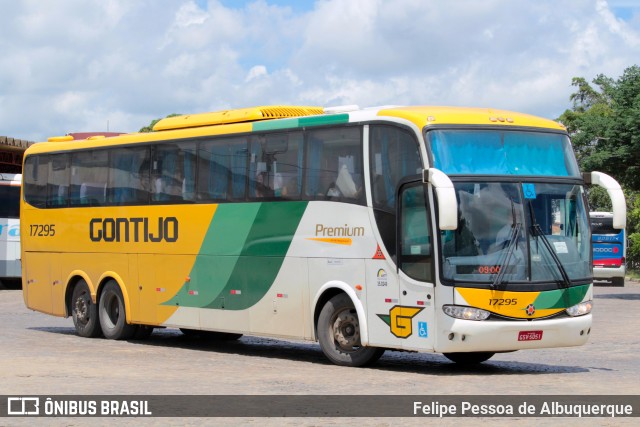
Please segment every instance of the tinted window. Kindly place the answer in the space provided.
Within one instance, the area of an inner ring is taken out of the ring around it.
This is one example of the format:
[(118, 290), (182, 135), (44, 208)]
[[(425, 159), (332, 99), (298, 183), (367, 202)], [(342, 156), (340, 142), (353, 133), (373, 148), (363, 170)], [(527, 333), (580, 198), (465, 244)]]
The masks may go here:
[(47, 191), (47, 206), (54, 207), (60, 207), (67, 206), (69, 201), (69, 154), (56, 154), (49, 156), (49, 167)]
[(20, 186), (0, 185), (0, 217), (5, 218), (18, 218), (19, 214)]
[(70, 203), (73, 205), (86, 205), (97, 206), (105, 204), (107, 199), (108, 161), (108, 152), (105, 150), (93, 150), (91, 151), (80, 151), (71, 153), (71, 176)]
[(269, 197), (294, 199), (299, 198), (301, 191), (303, 166), (302, 133), (284, 133), (260, 135), (252, 138), (249, 168), (249, 197)]
[(619, 234), (621, 230), (613, 227), (613, 217), (590, 217), (592, 234)]
[(46, 207), (47, 187), (47, 183), (49, 167), (48, 162), (48, 156), (44, 155), (40, 155), (38, 156), (31, 156), (27, 158), (25, 162), (23, 175), (25, 195), (25, 201), (35, 207)]
[(334, 200), (346, 202), (364, 202), (362, 149), (360, 128), (352, 127), (335, 129), (317, 130), (308, 132), (307, 147), (307, 163), (305, 189), (305, 196), (310, 199), (321, 200)]
[(195, 200), (196, 154), (196, 147), (195, 143), (182, 143), (178, 144), (162, 144), (155, 147), (153, 152), (151, 189), (152, 187), (152, 201), (159, 202), (172, 202), (191, 201)]
[(420, 184), (415, 186), (405, 187), (401, 193), (400, 243), (399, 266), (408, 276), (421, 281), (433, 281), (432, 240), (424, 185)]
[(230, 138), (201, 143), (198, 152), (198, 199), (203, 200), (209, 200), (220, 201), (236, 199), (244, 199), (245, 194), (248, 152), (246, 138)]
[(374, 207), (395, 212), (396, 187), (402, 178), (420, 173), (422, 169), (422, 162), (416, 140), (410, 132), (392, 126), (370, 126), (370, 164), (372, 199)]

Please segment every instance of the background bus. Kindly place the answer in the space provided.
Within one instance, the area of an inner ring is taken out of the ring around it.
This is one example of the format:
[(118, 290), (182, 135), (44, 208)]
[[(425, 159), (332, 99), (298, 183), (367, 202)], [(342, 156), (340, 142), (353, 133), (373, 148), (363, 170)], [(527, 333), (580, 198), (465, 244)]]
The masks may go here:
[(603, 185), (612, 199), (614, 225), (625, 228), (626, 212), (623, 193), (615, 179), (597, 172), (581, 175), (565, 128), (553, 121), (508, 111), (430, 106), (326, 109), (318, 107), (272, 106), (173, 117), (159, 121), (152, 132), (74, 141), (72, 137), (55, 138), (28, 148), (24, 162), (21, 236), (25, 303), (29, 308), (58, 316), (71, 316), (79, 336), (124, 339), (147, 336), (153, 327), (173, 327), (214, 337), (237, 338), (244, 334), (319, 341), (325, 356), (338, 365), (359, 366), (374, 362), (385, 349), (438, 352), (458, 363), (479, 363), (502, 351), (582, 345), (588, 340), (592, 323), (592, 248), (584, 185)]
[(624, 286), (624, 281), (626, 273), (626, 255), (627, 243), (624, 229), (613, 228), (613, 214), (610, 212), (590, 212), (590, 216), (593, 248), (593, 271), (594, 279), (610, 281), (615, 286)]
[(21, 175), (1, 173), (0, 176), (0, 288), (20, 289), (21, 284), (20, 243), (20, 228), (19, 219)]

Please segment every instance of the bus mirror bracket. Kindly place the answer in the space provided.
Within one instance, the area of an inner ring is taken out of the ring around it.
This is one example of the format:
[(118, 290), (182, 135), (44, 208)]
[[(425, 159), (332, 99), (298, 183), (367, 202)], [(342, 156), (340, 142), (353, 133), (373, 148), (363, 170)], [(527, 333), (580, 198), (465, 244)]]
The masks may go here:
[(603, 172), (593, 172), (587, 172), (583, 173), (583, 179), (586, 185), (597, 185), (604, 188), (607, 192), (612, 203), (613, 219), (613, 227), (619, 229), (626, 229), (626, 204), (622, 188), (616, 180)]
[(432, 185), (437, 196), (437, 200), (439, 221), (439, 228), (442, 230), (456, 230), (458, 225), (457, 210), (457, 201), (454, 187), (452, 182), (446, 174), (440, 170), (435, 168), (423, 169), (423, 183)]

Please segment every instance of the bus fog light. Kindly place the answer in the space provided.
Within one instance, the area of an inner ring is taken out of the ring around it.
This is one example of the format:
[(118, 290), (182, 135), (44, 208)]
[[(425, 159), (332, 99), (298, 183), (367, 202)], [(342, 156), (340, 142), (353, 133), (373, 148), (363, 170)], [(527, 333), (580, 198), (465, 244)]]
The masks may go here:
[(593, 305), (593, 300), (582, 302), (566, 309), (567, 314), (573, 317), (585, 315), (590, 313)]
[(476, 308), (471, 307), (450, 305), (443, 306), (443, 310), (448, 316), (459, 319), (468, 320), (484, 320), (488, 318), (490, 314), (488, 311)]

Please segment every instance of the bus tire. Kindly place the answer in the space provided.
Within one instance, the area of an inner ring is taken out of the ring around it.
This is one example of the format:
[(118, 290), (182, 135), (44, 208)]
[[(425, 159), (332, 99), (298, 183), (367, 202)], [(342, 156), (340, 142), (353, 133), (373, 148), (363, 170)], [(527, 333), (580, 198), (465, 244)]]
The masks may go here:
[(105, 284), (100, 296), (98, 304), (99, 318), (102, 331), (106, 338), (117, 340), (124, 340), (132, 338), (136, 332), (137, 326), (126, 322), (125, 306), (123, 296), (119, 286), (115, 281), (111, 280)]
[(457, 352), (455, 353), (444, 353), (444, 356), (450, 360), (460, 365), (472, 365), (481, 363), (486, 361), (490, 359), (495, 353), (491, 352)]
[(91, 338), (101, 337), (102, 333), (99, 319), (97, 306), (92, 301), (89, 288), (87, 284), (84, 280), (80, 280), (75, 286), (72, 293), (71, 302), (71, 310), (74, 326), (77, 334), (82, 337)]
[(350, 298), (342, 292), (330, 299), (323, 307), (318, 318), (317, 330), (318, 338), (322, 351), (329, 360), (337, 365), (355, 367), (368, 365), (373, 363), (381, 357), (385, 350), (381, 348), (361, 346), (360, 341), (360, 327), (357, 313)]

